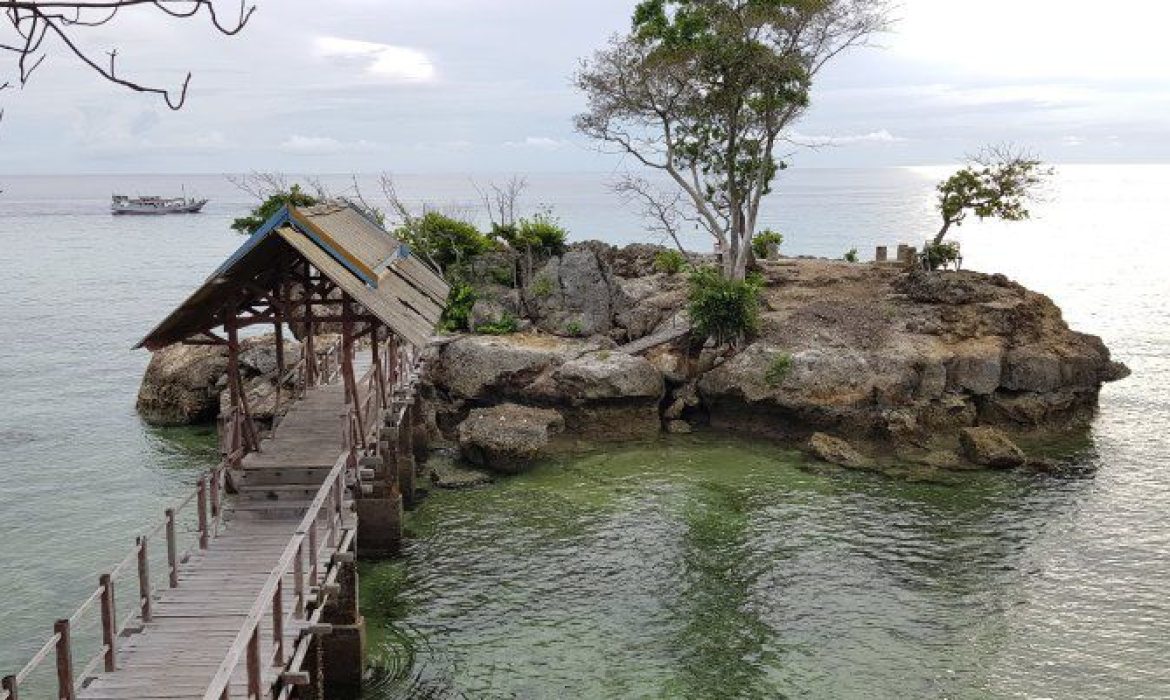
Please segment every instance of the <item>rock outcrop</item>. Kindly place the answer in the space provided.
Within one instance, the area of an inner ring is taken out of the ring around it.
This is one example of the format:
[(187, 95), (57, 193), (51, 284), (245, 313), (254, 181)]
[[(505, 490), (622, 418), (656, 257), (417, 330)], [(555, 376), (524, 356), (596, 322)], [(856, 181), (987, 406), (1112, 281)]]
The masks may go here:
[(809, 439), (806, 446), (809, 453), (814, 457), (822, 461), (851, 469), (875, 469), (875, 461), (863, 455), (845, 440), (822, 433), (814, 433)]
[[(141, 383), (137, 400), (137, 411), (148, 424), (158, 426), (177, 426), (212, 422), (228, 402), (227, 381), (227, 352), (222, 346), (198, 346), (175, 344), (154, 353)], [(271, 423), (277, 411), (276, 398), (277, 368), (274, 335), (264, 335), (242, 340), (239, 357), (241, 378), (254, 419), (262, 423)], [(298, 342), (285, 340), (285, 362), (290, 366), (300, 359), (301, 347)]]
[(464, 458), (471, 462), (502, 473), (516, 473), (542, 454), (552, 436), (563, 430), (564, 422), (560, 414), (555, 411), (522, 406), (514, 404), (504, 404), (489, 408), (474, 409), (458, 428), (459, 444)]

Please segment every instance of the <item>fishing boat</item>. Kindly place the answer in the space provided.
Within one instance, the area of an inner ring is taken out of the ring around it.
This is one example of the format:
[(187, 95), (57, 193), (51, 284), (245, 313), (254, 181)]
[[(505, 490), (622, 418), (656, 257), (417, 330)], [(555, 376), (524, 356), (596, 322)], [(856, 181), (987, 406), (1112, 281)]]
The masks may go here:
[(208, 200), (184, 197), (168, 198), (154, 196), (134, 197), (129, 197), (125, 195), (112, 195), (111, 212), (115, 214), (150, 215), (185, 213), (199, 213)]

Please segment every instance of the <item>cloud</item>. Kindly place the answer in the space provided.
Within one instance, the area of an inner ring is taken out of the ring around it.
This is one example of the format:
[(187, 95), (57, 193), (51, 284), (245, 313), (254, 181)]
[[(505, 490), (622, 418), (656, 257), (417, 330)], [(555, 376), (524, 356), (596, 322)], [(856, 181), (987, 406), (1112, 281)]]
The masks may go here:
[(886, 129), (859, 134), (827, 135), (811, 135), (794, 132), (790, 133), (790, 139), (801, 145), (824, 145), (839, 146), (866, 143), (886, 144), (903, 142), (908, 139), (896, 136)]
[(548, 137), (540, 136), (528, 136), (522, 141), (508, 141), (503, 144), (505, 148), (528, 148), (540, 150), (550, 151), (559, 149), (568, 144), (566, 141)]
[(1072, 148), (1079, 147), (1085, 144), (1085, 139), (1082, 137), (1074, 135), (1069, 135), (1062, 138), (1062, 143), (1064, 146)]
[(344, 142), (330, 137), (308, 136), (293, 134), (286, 139), (278, 146), (281, 151), (295, 155), (322, 156), (359, 151), (367, 151), (375, 148), (376, 144), (363, 140), (352, 142)]
[(337, 61), (342, 64), (360, 66), (365, 75), (391, 82), (416, 83), (433, 82), (438, 73), (431, 59), (423, 52), (412, 48), (343, 38), (323, 36), (315, 39), (315, 48), (319, 56)]

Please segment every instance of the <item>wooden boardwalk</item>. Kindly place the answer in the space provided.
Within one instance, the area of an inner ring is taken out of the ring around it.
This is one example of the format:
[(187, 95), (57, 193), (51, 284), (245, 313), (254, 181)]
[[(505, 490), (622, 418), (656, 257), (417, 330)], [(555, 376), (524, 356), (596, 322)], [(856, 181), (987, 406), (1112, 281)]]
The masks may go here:
[[(342, 430), (345, 402), (341, 381), (311, 389), (292, 407), (259, 452), (249, 454), (243, 461), (243, 472), (234, 476), (239, 482), (239, 497), (226, 505), (223, 532), (211, 540), (207, 550), (199, 550), (179, 571), (177, 588), (165, 589), (152, 604), (152, 621), (144, 624), (140, 632), (121, 638), (117, 651), (117, 670), (101, 674), (78, 693), (78, 698), (98, 700), (162, 698), (203, 698), (238, 635), (309, 506), (343, 450)], [(283, 590), (296, 592), (295, 570), (311, 571), (309, 551), (301, 550), (302, 562), (283, 575)], [(285, 625), (282, 641), (291, 650), (303, 630), (303, 623)], [(283, 667), (264, 663), (262, 686), (270, 687)], [(232, 687), (247, 688), (247, 668), (242, 665), (232, 671)], [(261, 659), (273, 658), (277, 652), (274, 637), (262, 637)], [(351, 530), (355, 526), (348, 498), (341, 530)], [(316, 561), (320, 561), (327, 543), (321, 541)]]
[[(177, 588), (165, 589), (152, 604), (152, 622), (144, 624), (142, 630), (118, 641), (117, 671), (103, 673), (78, 692), (77, 698), (97, 700), (161, 698), (203, 698), (263, 589), (314, 498), (341, 453), (345, 399), (342, 382), (311, 388), (289, 411), (260, 451), (246, 455), (241, 473), (233, 476), (239, 483), (239, 498), (227, 503), (222, 532), (180, 569)], [(294, 646), (303, 629), (303, 623), (284, 625), (282, 640), (287, 649)], [(283, 667), (263, 663), (263, 687), (271, 686)], [(247, 669), (242, 665), (233, 669), (231, 686), (247, 688)], [(261, 659), (275, 658), (275, 638), (262, 637)], [(282, 590), (297, 591), (295, 570), (283, 575)], [(345, 530), (355, 527), (347, 500)], [(301, 569), (308, 573), (311, 564), (303, 560)], [(266, 619), (272, 616), (268, 605)]]

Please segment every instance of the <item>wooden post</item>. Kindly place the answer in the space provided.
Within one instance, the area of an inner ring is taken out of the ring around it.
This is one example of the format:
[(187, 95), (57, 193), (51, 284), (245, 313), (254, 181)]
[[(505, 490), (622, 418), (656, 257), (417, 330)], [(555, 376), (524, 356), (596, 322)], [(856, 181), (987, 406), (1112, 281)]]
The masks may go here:
[(166, 531), (167, 551), (169, 574), (169, 584), (172, 589), (178, 587), (178, 560), (176, 543), (175, 520), (175, 512), (173, 508), (169, 508), (165, 511), (166, 515)]
[(246, 654), (246, 660), (248, 691), (248, 697), (261, 698), (261, 664), (259, 623), (253, 630), (248, 642)]
[(58, 697), (64, 700), (75, 700), (75, 696), (71, 642), (70, 623), (68, 619), (57, 620), (54, 626), (54, 631), (58, 638), (56, 646), (56, 661), (58, 685)]
[(305, 314), (303, 351), (305, 355), (306, 367), (308, 374), (306, 382), (306, 387), (316, 386), (317, 374), (314, 335), (315, 330), (312, 318), (312, 296), (311, 267), (307, 260), (305, 264), (304, 301), (304, 310)]
[(283, 579), (277, 581), (277, 584), (273, 594), (272, 605), (272, 623), (273, 641), (276, 653), (275, 657), (277, 665), (283, 668), (284, 664), (284, 640), (283, 617)]
[(102, 589), (100, 601), (102, 630), (102, 641), (106, 646), (104, 667), (107, 672), (112, 672), (116, 670), (116, 636), (117, 628), (113, 581), (109, 574), (103, 574), (98, 578)]
[(200, 549), (207, 549), (209, 541), (207, 511), (207, 486), (206, 477), (200, 477), (197, 483), (197, 510), (199, 537), (199, 545)]
[(297, 549), (296, 557), (294, 563), (294, 594), (295, 598), (294, 609), (294, 616), (298, 618), (304, 614), (305, 608), (304, 604), (305, 588), (304, 553), (304, 540), (302, 539)]
[(0, 689), (7, 691), (9, 700), (19, 700), (18, 693), (18, 684), (15, 675), (9, 675), (0, 680)]
[(309, 581), (309, 586), (315, 586), (318, 581), (318, 543), (317, 520), (314, 518), (310, 525), (308, 536), (309, 536), (309, 562), (310, 566)]
[(138, 573), (141, 616), (144, 622), (150, 622), (152, 618), (152, 609), (151, 590), (149, 574), (148, 542), (146, 536), (137, 537), (138, 550)]
[(222, 469), (217, 467), (210, 472), (211, 479), (210, 486), (210, 512), (213, 519), (219, 517), (221, 509), (220, 496), (220, 481), (222, 474)]

